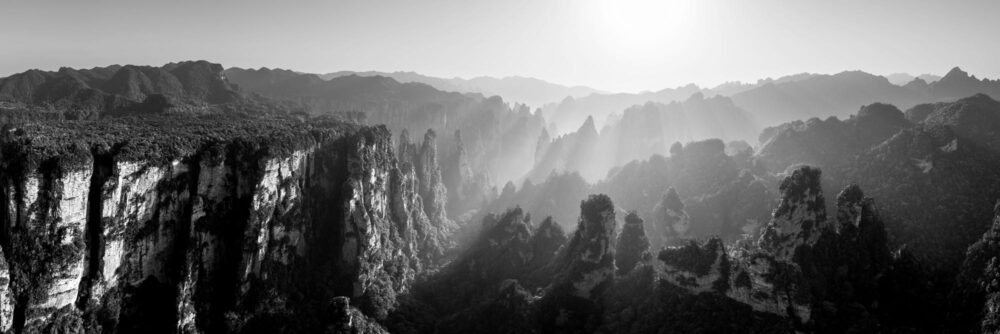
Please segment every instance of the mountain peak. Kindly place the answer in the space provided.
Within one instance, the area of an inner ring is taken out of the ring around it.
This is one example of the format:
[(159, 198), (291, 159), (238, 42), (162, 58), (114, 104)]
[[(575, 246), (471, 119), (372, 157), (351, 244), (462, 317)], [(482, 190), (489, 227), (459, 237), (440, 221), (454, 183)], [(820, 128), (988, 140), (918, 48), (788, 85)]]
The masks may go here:
[(692, 94), (685, 102), (688, 102), (701, 101), (705, 100), (705, 97), (703, 93), (699, 91)]
[(592, 115), (587, 117), (585, 121), (578, 130), (578, 133), (597, 133), (595, 122)]
[(957, 67), (952, 68), (944, 77), (945, 79), (950, 78), (968, 78), (969, 74), (961, 69), (962, 68), (955, 66)]

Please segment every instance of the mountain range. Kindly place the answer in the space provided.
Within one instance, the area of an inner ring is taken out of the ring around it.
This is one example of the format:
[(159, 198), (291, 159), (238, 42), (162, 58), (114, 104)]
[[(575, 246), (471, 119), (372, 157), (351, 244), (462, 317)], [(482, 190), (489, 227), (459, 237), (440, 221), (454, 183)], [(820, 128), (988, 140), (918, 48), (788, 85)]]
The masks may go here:
[[(226, 70), (220, 65), (199, 61), (160, 66), (113, 66), (86, 70), (30, 71), (0, 79), (0, 221), (0, 332), (372, 333), (646, 332), (993, 332), (998, 326), (1000, 205), (1000, 104), (995, 97), (998, 81), (979, 79), (956, 68), (934, 83), (917, 78), (900, 87), (881, 77), (857, 71), (827, 75), (803, 74), (751, 84), (730, 83), (708, 90), (692, 86), (643, 94), (591, 94), (552, 114), (481, 93), (447, 92), (427, 84), (377, 76), (347, 75), (330, 78), (284, 70)], [(638, 96), (679, 99), (640, 102), (598, 116), (575, 113), (604, 98), (609, 106)], [(560, 134), (554, 127), (572, 117), (583, 117), (579, 125)], [(47, 112), (56, 118), (12, 119)]]
[(611, 169), (637, 159), (644, 159), (655, 154), (665, 154), (674, 143), (683, 143), (715, 138), (727, 141), (753, 141), (757, 135), (757, 126), (751, 114), (736, 106), (730, 98), (717, 96), (707, 98), (700, 93), (695, 93), (685, 100), (666, 103), (649, 102), (627, 108), (618, 118), (610, 117), (599, 131), (592, 116), (576, 131), (549, 139), (541, 137), (536, 153), (535, 167), (528, 177), (535, 181), (542, 180), (553, 171), (577, 171), (587, 180), (595, 182), (605, 177)]
[(905, 85), (918, 78), (928, 83), (932, 83), (941, 79), (941, 75), (929, 74), (923, 74), (916, 76), (906, 73), (894, 73), (884, 76), (892, 83), (901, 86)]
[(482, 76), (469, 79), (457, 78), (444, 78), (428, 76), (413, 72), (388, 72), (366, 71), (361, 72), (347, 71), (342, 71), (318, 75), (323, 79), (327, 80), (348, 75), (389, 77), (401, 82), (415, 82), (427, 84), (440, 90), (467, 93), (479, 93), (487, 96), (498, 95), (511, 102), (522, 103), (537, 108), (549, 103), (555, 102), (567, 97), (581, 97), (596, 93), (601, 93), (600, 90), (584, 86), (565, 86), (534, 78), (514, 76), (499, 78)]
[(884, 77), (860, 71), (847, 71), (831, 75), (806, 73), (774, 79), (763, 79), (754, 84), (725, 84), (715, 88), (707, 89), (692, 85), (652, 92), (635, 94), (595, 94), (582, 98), (567, 98), (559, 103), (545, 106), (542, 111), (557, 134), (573, 130), (589, 116), (593, 116), (599, 128), (612, 115), (634, 105), (640, 105), (650, 101), (664, 103), (686, 100), (691, 94), (700, 93), (706, 96), (723, 95), (731, 98), (735, 104), (750, 113), (757, 124), (765, 127), (799, 119), (834, 116), (847, 117), (860, 106), (878, 102), (889, 103), (904, 109), (923, 103), (954, 100), (979, 93), (1000, 97), (1000, 80), (979, 79), (955, 67), (939, 80), (931, 82), (916, 78), (902, 86), (894, 84)]
[(272, 98), (292, 101), (305, 106), (312, 115), (363, 114), (367, 124), (384, 124), (394, 133), (399, 134), (404, 130), (414, 134), (425, 133), (428, 129), (436, 131), (439, 145), (450, 149), (457, 147), (459, 136), (472, 169), (483, 173), (493, 180), (514, 180), (524, 175), (532, 167), (522, 162), (531, 160), (536, 141), (543, 129), (544, 122), (539, 114), (533, 113), (525, 105), (512, 105), (499, 96), (487, 97), (477, 93), (463, 93), (442, 91), (426, 84), (415, 82), (400, 82), (390, 77), (349, 75), (324, 80), (320, 76), (284, 70), (231, 68), (226, 71), (227, 78), (240, 87)]
[(154, 113), (173, 112), (202, 114), (211, 113), (287, 113), (293, 110), (277, 101), (259, 98), (241, 91), (226, 79), (221, 65), (203, 61), (185, 61), (156, 67), (152, 66), (118, 65), (79, 70), (65, 67), (53, 72), (30, 70), (0, 79), (0, 101), (7, 110), (20, 109), (30, 109), (33, 116), (75, 119), (96, 119), (101, 117), (139, 113)]

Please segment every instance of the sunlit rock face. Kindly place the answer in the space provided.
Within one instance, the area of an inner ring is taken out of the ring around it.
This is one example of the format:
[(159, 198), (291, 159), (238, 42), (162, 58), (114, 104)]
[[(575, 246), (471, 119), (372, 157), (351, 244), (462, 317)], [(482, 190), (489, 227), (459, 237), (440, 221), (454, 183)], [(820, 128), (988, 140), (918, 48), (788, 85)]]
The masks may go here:
[(595, 301), (601, 293), (612, 285), (615, 275), (615, 250), (616, 246), (615, 231), (615, 206), (608, 196), (600, 194), (591, 196), (580, 204), (580, 216), (576, 230), (553, 264), (557, 275), (545, 296), (540, 302), (540, 317), (545, 320), (542, 325), (542, 331), (576, 331), (583, 330), (587, 319), (595, 315), (599, 307)]
[(573, 295), (583, 298), (589, 298), (601, 289), (602, 284), (609, 282), (614, 277), (615, 233), (615, 214), (614, 205), (606, 195), (593, 195), (581, 204), (581, 214), (577, 228), (567, 246), (558, 265), (563, 266), (568, 282), (572, 287), (571, 291)]
[(794, 170), (780, 185), (781, 198), (778, 206), (773, 213), (773, 217), (766, 227), (758, 244), (762, 249), (770, 251), (783, 260), (790, 260), (799, 245), (810, 245), (815, 243), (826, 220), (825, 204), (820, 183), (820, 173), (819, 169), (806, 166)]
[[(396, 296), (407, 292), (414, 278), (441, 254), (447, 232), (425, 216), (414, 169), (399, 169), (388, 130), (329, 124), (310, 126), (282, 120), (247, 121), (204, 126), (202, 132), (184, 132), (195, 127), (181, 119), (163, 123), (102, 124), (104, 134), (88, 135), (73, 132), (96, 130), (35, 124), (3, 138), (0, 176), (3, 228), (0, 243), (4, 255), (0, 271), (0, 330), (14, 332), (60, 330), (102, 332), (316, 332), (330, 327), (365, 333), (385, 331), (375, 322), (397, 306)], [(347, 324), (328, 315), (335, 297), (346, 297)], [(148, 132), (143, 140), (112, 135), (130, 131)], [(61, 141), (58, 136), (83, 139)]]
[(812, 297), (809, 292), (809, 283), (798, 260), (804, 258), (809, 258), (808, 254), (820, 238), (826, 223), (825, 205), (820, 184), (820, 171), (814, 167), (805, 166), (794, 170), (780, 184), (780, 201), (755, 248), (745, 251), (738, 260), (743, 264), (736, 271), (734, 284), (730, 296), (753, 306), (755, 310), (793, 317), (804, 323), (810, 322)]
[(10, 287), (10, 268), (7, 264), (6, 255), (0, 252), (0, 331), (7, 332), (11, 330), (13, 324), (14, 308), (14, 296), (11, 292)]
[(877, 308), (878, 279), (888, 268), (890, 260), (885, 230), (873, 200), (865, 196), (857, 185), (847, 186), (837, 197), (837, 218), (827, 221), (819, 180), (820, 170), (806, 166), (794, 170), (782, 181), (780, 202), (757, 244), (739, 247), (733, 251), (733, 264), (729, 288), (725, 295), (751, 306), (758, 311), (789, 317), (802, 329), (833, 328), (840, 330), (871, 330), (871, 310)]
[(38, 326), (49, 321), (58, 321), (64, 313), (56, 313), (61, 309), (72, 308), (79, 294), (79, 283), (83, 277), (85, 264), (85, 245), (84, 234), (87, 223), (87, 197), (93, 172), (91, 160), (76, 149), (77, 156), (46, 164), (21, 160), (17, 175), (7, 171), (3, 174), (4, 206), (7, 237), (4, 241), (10, 278), (9, 295), (14, 301), (13, 312), (23, 312), (23, 323), (19, 324), (3, 321), (3, 326)]
[[(956, 271), (965, 255), (964, 250), (988, 227), (993, 201), (1000, 196), (1000, 157), (998, 153), (1000, 138), (995, 130), (1000, 123), (1000, 103), (985, 95), (975, 95), (948, 102), (942, 102), (915, 107), (903, 114), (893, 106), (879, 103), (864, 106), (854, 115), (845, 119), (812, 119), (788, 123), (765, 130), (760, 137), (761, 146), (754, 157), (756, 164), (773, 173), (780, 173), (793, 165), (804, 164), (822, 168), (827, 190), (824, 194), (828, 200), (837, 194), (831, 191), (855, 181), (872, 197), (879, 199), (887, 229), (892, 232), (895, 245), (906, 244), (917, 258), (943, 270)], [(949, 205), (942, 206), (942, 196), (947, 196)]]
[[(423, 201), (422, 206), (426, 216), (435, 227), (434, 231), (425, 231), (429, 233), (437, 233), (436, 239), (444, 241), (443, 235), (451, 233), (458, 228), (453, 221), (449, 219), (446, 207), (448, 202), (448, 191), (443, 182), (441, 168), (438, 162), (438, 157), (436, 139), (436, 133), (432, 130), (428, 130), (425, 134), (422, 144), (411, 143), (407, 131), (402, 131), (399, 142), (399, 151), (398, 155), (403, 169), (412, 168), (416, 181), (417, 193)], [(450, 244), (438, 245), (443, 248), (452, 247)]]

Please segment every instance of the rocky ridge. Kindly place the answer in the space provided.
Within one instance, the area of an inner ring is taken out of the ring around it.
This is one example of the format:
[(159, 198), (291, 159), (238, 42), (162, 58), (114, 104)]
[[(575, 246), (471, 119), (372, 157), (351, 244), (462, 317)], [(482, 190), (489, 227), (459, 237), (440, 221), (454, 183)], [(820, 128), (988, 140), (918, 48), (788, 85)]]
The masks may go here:
[(384, 127), (367, 128), (335, 123), (307, 125), (285, 120), (153, 118), (95, 122), (49, 122), (4, 129), (2, 145), (2, 226), (0, 242), (5, 261), (2, 275), (11, 278), (0, 292), (0, 325), (3, 331), (25, 332), (58, 330), (120, 332), (285, 332), (318, 331), (345, 325), (327, 316), (348, 301), (354, 323), (376, 331), (376, 322), (396, 306), (395, 295), (406, 292), (414, 278), (428, 266), (426, 240), (440, 237), (430, 219), (412, 207), (421, 205), (413, 171), (399, 168), (388, 131)]
[(284, 114), (300, 111), (294, 104), (270, 100), (247, 94), (228, 81), (221, 65), (203, 61), (187, 61), (167, 64), (160, 67), (134, 65), (101, 67), (79, 70), (65, 67), (53, 72), (31, 70), (0, 79), (0, 115), (7, 116), (23, 108), (31, 112), (20, 116), (35, 119), (97, 119), (103, 117), (142, 114), (178, 113), (193, 114)]

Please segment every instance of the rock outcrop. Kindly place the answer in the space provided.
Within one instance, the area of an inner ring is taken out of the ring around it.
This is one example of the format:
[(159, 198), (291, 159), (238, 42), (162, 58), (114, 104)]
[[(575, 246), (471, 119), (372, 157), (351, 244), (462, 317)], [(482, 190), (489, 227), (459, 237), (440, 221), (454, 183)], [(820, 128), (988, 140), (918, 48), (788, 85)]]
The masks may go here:
[(732, 285), (727, 295), (751, 306), (756, 310), (793, 318), (797, 328), (842, 331), (857, 330), (868, 331), (873, 324), (871, 312), (877, 307), (878, 279), (887, 269), (890, 261), (885, 229), (872, 199), (865, 197), (857, 185), (847, 186), (837, 197), (837, 218), (828, 221), (820, 181), (820, 170), (805, 165), (792, 171), (780, 185), (781, 199), (756, 246), (735, 251)]
[(663, 248), (659, 253), (658, 258), (663, 264), (662, 270), (664, 279), (672, 284), (687, 290), (691, 293), (696, 294), (712, 291), (721, 294), (727, 293), (729, 289), (730, 271), (730, 262), (722, 240), (718, 238), (710, 238), (701, 245), (690, 239), (686, 245)]
[(410, 142), (408, 131), (404, 130), (400, 135), (398, 155), (400, 163), (402, 169), (413, 170), (416, 176), (414, 180), (418, 196), (423, 201), (421, 205), (427, 218), (431, 221), (432, 230), (423, 231), (431, 236), (428, 240), (442, 241), (442, 243), (432, 247), (439, 257), (447, 249), (453, 246), (451, 241), (444, 237), (455, 231), (457, 227), (453, 221), (449, 219), (447, 212), (448, 194), (447, 189), (442, 182), (441, 169), (437, 159), (436, 136), (433, 130), (428, 130), (421, 145)]
[(778, 206), (773, 213), (773, 218), (765, 228), (762, 237), (758, 243), (759, 247), (774, 254), (781, 260), (791, 260), (800, 246), (815, 244), (819, 237), (821, 230), (827, 222), (824, 198), (820, 184), (820, 170), (807, 166), (796, 169), (787, 177), (783, 180), (779, 188), (781, 198)]
[(443, 183), (447, 189), (448, 198), (447, 209), (452, 215), (461, 214), (478, 208), (482, 204), (486, 190), (486, 184), (478, 183), (470, 164), (468, 153), (459, 130), (455, 130), (454, 138), (455, 148), (443, 160), (441, 171)]
[(991, 226), (979, 240), (967, 249), (966, 256), (956, 280), (955, 287), (951, 293), (952, 299), (956, 302), (951, 311), (955, 314), (953, 322), (966, 326), (965, 330), (972, 331), (980, 331), (984, 333), (995, 333), (1000, 330), (1000, 288), (998, 284), (1000, 277), (1000, 200), (994, 207), (994, 218)]
[(589, 320), (598, 315), (597, 298), (614, 283), (615, 271), (615, 224), (615, 207), (610, 198), (602, 194), (590, 196), (587, 200), (581, 202), (580, 209), (581, 213), (576, 230), (553, 264), (557, 274), (544, 297), (539, 302), (541, 328), (542, 332), (565, 331), (586, 331)]
[(389, 133), (384, 127), (364, 128), (336, 123), (303, 124), (286, 120), (152, 118), (89, 123), (39, 123), (3, 133), (0, 206), (2, 220), (0, 278), (10, 277), (0, 290), (0, 327), (14, 332), (59, 330), (110, 332), (315, 332), (338, 324), (326, 313), (335, 297), (349, 297), (355, 325), (368, 323), (370, 331), (380, 326), (366, 319), (382, 319), (396, 304), (395, 299), (428, 264), (425, 239), (441, 237), (420, 232), (437, 229), (420, 210), (411, 210), (422, 202), (412, 185), (413, 171), (398, 168)]
[[(755, 156), (755, 164), (772, 173), (780, 173), (797, 164), (806, 164), (822, 168), (825, 183), (832, 185), (824, 195), (829, 199), (836, 195), (835, 190), (855, 181), (872, 197), (884, 199), (880, 204), (887, 229), (892, 232), (895, 245), (907, 244), (918, 259), (942, 270), (956, 272), (967, 247), (976, 241), (988, 227), (993, 200), (1000, 197), (1000, 154), (1000, 137), (995, 129), (1000, 125), (1000, 103), (982, 93), (950, 102), (942, 102), (917, 106), (903, 114), (893, 106), (877, 103), (864, 106), (853, 116), (844, 120), (833, 118), (798, 121), (767, 129), (760, 137), (762, 146)], [(964, 73), (954, 73), (959, 77), (965, 77)]]
[(634, 210), (626, 215), (624, 224), (621, 232), (618, 237), (616, 253), (616, 264), (619, 275), (625, 275), (641, 262), (648, 262), (651, 258), (650, 251), (650, 242), (646, 235), (644, 228), (644, 222)]
[(684, 210), (684, 205), (675, 189), (671, 186), (653, 210), (654, 219), (650, 225), (653, 236), (651, 239), (654, 250), (666, 245), (676, 245), (682, 243), (682, 239), (689, 237), (688, 232), (690, 228), (690, 218)]
[[(477, 94), (464, 94), (452, 91), (443, 91), (422, 83), (397, 81), (390, 77), (349, 75), (333, 77), (325, 80), (314, 74), (300, 73), (284, 70), (263, 68), (256, 70), (229, 69), (228, 73), (234, 83), (268, 97), (302, 102), (311, 114), (338, 116), (360, 113), (367, 124), (384, 124), (395, 134), (405, 129), (414, 134), (432, 129), (439, 134), (450, 134), (460, 130), (472, 170), (488, 174), (488, 179), (500, 183), (520, 178), (531, 168), (530, 162), (534, 156), (534, 145), (545, 123), (540, 113), (532, 113), (528, 107), (506, 101), (498, 96), (487, 97)], [(451, 135), (437, 138), (442, 148), (452, 148)]]
[(565, 276), (562, 282), (556, 283), (567, 285), (571, 294), (581, 298), (589, 298), (596, 295), (614, 277), (615, 241), (615, 208), (610, 198), (605, 195), (592, 195), (585, 201), (581, 202), (581, 213), (577, 229), (557, 261), (556, 266), (561, 267)]

